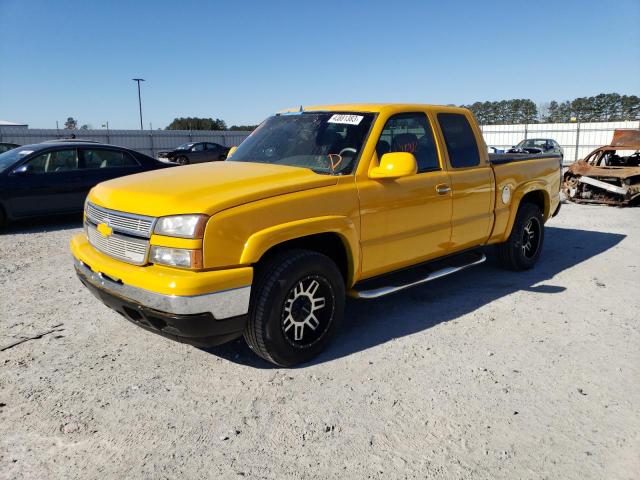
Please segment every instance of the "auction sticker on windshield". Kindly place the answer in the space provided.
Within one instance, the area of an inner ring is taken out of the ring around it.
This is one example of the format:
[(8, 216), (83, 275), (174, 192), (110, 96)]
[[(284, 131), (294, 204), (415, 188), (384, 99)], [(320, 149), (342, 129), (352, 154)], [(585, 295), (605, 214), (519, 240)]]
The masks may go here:
[(341, 114), (334, 114), (328, 121), (328, 123), (335, 123), (344, 124), (357, 125), (361, 122), (364, 117), (359, 115)]

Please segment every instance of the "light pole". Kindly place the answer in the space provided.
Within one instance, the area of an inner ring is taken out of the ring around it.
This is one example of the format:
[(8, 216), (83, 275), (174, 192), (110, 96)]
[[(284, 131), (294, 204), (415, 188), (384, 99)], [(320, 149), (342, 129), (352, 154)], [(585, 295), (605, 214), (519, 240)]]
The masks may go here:
[(103, 128), (106, 127), (106, 131), (107, 131), (106, 137), (107, 143), (110, 143), (109, 128), (109, 123), (107, 120), (106, 123), (101, 125)]
[(139, 102), (140, 124), (141, 131), (143, 129), (142, 111), (141, 104), (141, 97), (140, 86), (140, 82), (145, 80), (141, 78), (135, 78), (131, 80), (138, 82), (137, 83)]

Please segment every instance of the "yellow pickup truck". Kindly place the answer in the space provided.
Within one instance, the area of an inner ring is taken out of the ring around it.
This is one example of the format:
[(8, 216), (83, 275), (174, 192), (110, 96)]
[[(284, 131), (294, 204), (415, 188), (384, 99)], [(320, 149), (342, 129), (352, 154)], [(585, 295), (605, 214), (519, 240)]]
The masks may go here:
[(484, 262), (484, 246), (496, 245), (498, 258), (514, 271), (533, 267), (542, 251), (545, 222), (558, 212), (561, 177), (560, 157), (551, 155), (489, 155), (481, 133), (470, 111), (461, 108), (408, 104), (356, 104), (292, 109), (267, 118), (237, 149), (233, 148), (227, 161), (160, 170), (104, 182), (93, 188), (87, 198), (84, 215), (84, 232), (73, 237), (70, 245), (79, 279), (100, 300), (135, 324), (172, 339), (200, 346), (212, 346), (243, 336), (255, 354), (277, 365), (290, 366), (310, 360), (325, 347), (342, 322), (345, 296), (371, 300)]

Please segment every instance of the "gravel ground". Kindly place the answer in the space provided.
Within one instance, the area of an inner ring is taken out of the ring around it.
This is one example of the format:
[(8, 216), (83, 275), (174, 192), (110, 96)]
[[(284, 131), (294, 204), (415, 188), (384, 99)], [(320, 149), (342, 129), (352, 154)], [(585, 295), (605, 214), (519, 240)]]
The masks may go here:
[(11, 226), (0, 235), (0, 349), (24, 337), (51, 332), (0, 352), (0, 478), (401, 478), (638, 479), (640, 468), (640, 335), (639, 325), (640, 210), (568, 205), (549, 224), (542, 259), (534, 270), (523, 273), (503, 272), (492, 262), (448, 278), (377, 301), (347, 303), (347, 326), (317, 361), (296, 369), (277, 369), (255, 358), (241, 341), (206, 351), (173, 342), (141, 330), (107, 309), (86, 291), (75, 277), (67, 247), (69, 237), (80, 229), (78, 218)]

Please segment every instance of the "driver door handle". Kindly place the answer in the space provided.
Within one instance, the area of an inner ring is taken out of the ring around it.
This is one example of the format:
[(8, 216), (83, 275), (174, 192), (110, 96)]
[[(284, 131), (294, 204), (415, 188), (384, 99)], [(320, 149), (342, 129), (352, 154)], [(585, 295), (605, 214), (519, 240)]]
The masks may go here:
[(450, 186), (446, 184), (440, 184), (436, 185), (436, 192), (440, 195), (445, 195), (452, 191), (451, 190)]

